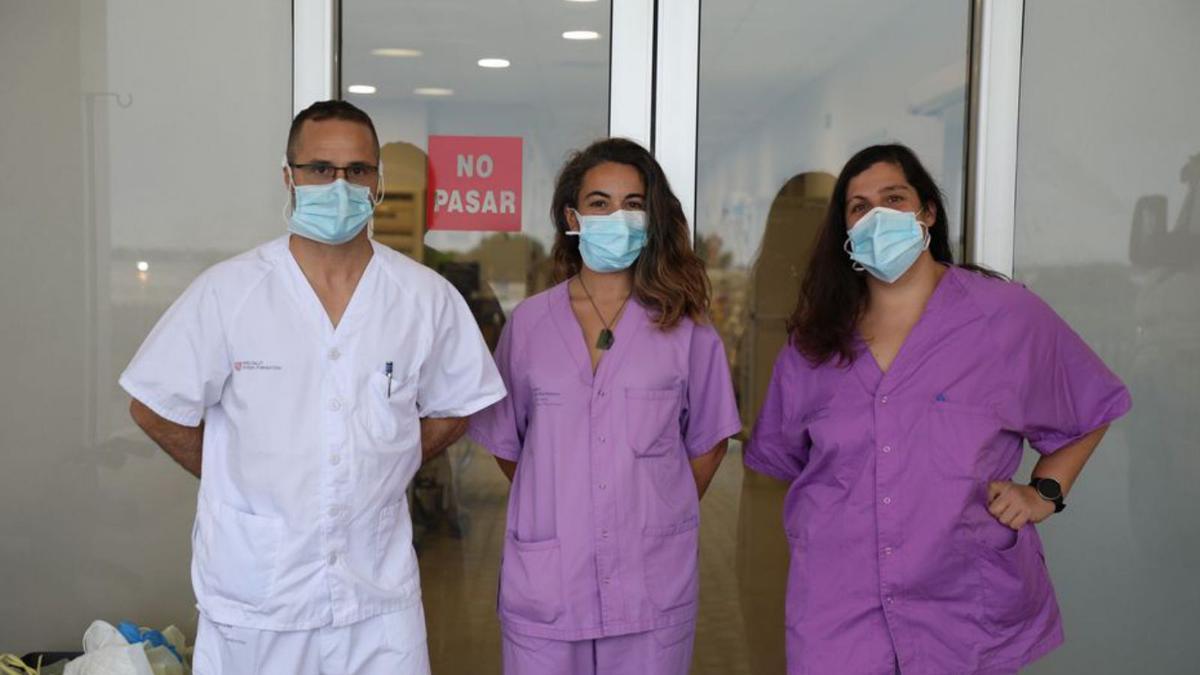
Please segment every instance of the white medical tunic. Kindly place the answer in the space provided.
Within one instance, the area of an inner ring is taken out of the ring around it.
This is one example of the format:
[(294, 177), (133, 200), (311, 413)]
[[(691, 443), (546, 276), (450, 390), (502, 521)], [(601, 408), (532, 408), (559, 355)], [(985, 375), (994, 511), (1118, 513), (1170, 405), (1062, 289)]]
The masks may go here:
[(192, 580), (201, 612), (216, 623), (279, 631), (348, 625), (379, 614), (411, 608), (420, 601), (419, 577), (405, 492), (421, 462), (420, 417), (465, 417), (504, 397), (505, 389), (469, 309), (456, 289), (434, 272), (373, 241), (374, 253), (336, 330), (289, 249), (286, 236), (204, 271), (163, 316), (120, 378), (121, 387), (167, 420), (191, 427), (205, 421), (201, 481), (193, 536)]

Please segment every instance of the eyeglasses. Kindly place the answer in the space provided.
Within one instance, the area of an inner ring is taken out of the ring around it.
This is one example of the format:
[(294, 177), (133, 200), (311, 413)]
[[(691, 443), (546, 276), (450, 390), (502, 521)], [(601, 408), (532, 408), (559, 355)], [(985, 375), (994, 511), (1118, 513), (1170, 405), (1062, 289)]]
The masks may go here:
[(288, 164), (291, 168), (299, 173), (306, 183), (319, 184), (328, 184), (336, 180), (340, 172), (347, 181), (369, 187), (375, 187), (378, 181), (379, 169), (377, 165), (362, 163), (354, 163), (344, 166), (338, 166), (325, 162), (316, 162), (303, 164)]

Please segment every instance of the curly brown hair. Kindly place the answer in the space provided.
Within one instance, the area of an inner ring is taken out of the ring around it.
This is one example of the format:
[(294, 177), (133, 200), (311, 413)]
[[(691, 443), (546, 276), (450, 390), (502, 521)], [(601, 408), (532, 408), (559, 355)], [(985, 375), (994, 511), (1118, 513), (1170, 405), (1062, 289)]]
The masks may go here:
[(568, 208), (576, 208), (584, 177), (589, 170), (603, 163), (612, 162), (631, 166), (637, 170), (645, 186), (645, 206), (647, 226), (646, 244), (633, 267), (633, 293), (638, 302), (651, 311), (658, 327), (664, 330), (674, 327), (685, 316), (697, 322), (707, 322), (711, 291), (704, 264), (691, 247), (690, 229), (678, 198), (674, 195), (664, 172), (650, 152), (635, 142), (620, 138), (611, 138), (598, 141), (571, 155), (558, 176), (551, 206), (551, 214), (557, 233), (552, 253), (557, 283), (578, 274), (583, 265), (577, 237), (566, 237), (569, 228), (566, 212)]

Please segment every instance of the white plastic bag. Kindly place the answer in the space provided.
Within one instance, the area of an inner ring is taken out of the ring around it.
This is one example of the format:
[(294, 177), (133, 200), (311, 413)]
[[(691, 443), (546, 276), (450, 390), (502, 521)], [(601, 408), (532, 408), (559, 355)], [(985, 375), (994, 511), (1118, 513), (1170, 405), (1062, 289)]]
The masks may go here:
[(68, 663), (63, 675), (155, 675), (147, 658), (146, 651), (141, 644), (129, 645), (122, 646), (107, 646), (86, 654)]
[[(98, 619), (88, 627), (83, 638), (84, 656), (67, 663), (62, 675), (190, 675), (190, 669), (166, 646), (151, 646), (145, 642), (130, 643), (117, 627)], [(161, 634), (182, 657), (186, 655), (186, 640), (182, 632), (176, 626), (168, 626)]]
[(115, 627), (104, 621), (96, 620), (87, 628), (83, 639), (84, 655), (68, 663), (64, 671), (64, 675), (155, 675), (148, 660), (144, 647), (140, 644), (130, 645)]
[(122, 647), (129, 644), (125, 637), (121, 635), (117, 628), (105, 621), (95, 620), (87, 629), (83, 637), (83, 649), (86, 654), (109, 647)]
[(154, 675), (185, 675), (186, 672), (183, 665), (175, 655), (166, 647), (158, 646), (160, 647), (150, 647), (145, 649), (146, 657)]
[(175, 649), (176, 653), (185, 658), (189, 657), (190, 651), (187, 647), (186, 637), (182, 631), (174, 625), (170, 625), (162, 630), (162, 633), (166, 639)]

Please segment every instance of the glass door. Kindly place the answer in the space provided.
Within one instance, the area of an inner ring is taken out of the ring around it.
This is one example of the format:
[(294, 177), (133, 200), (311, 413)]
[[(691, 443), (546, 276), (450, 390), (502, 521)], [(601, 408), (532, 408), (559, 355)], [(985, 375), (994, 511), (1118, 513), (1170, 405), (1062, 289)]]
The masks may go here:
[(1029, 670), (1033, 673), (1182, 673), (1194, 670), (1199, 650), (1194, 636), (1200, 600), (1195, 574), (1200, 567), (1200, 527), (1195, 508), (1200, 496), (1200, 467), (1195, 422), (1200, 416), (1200, 127), (1200, 90), (1193, 86), (1199, 54), (1200, 5), (1188, 0), (1160, 0), (1150, 3), (1104, 3), (1104, 10), (1081, 0), (1026, 2), (1017, 164), (1014, 274), (1056, 309), (1130, 387), (1134, 410), (1115, 425), (1071, 492), (1071, 508), (1043, 527), (1047, 559), (1063, 611), (1068, 638), (1063, 648)]
[[(706, 260), (714, 291), (713, 318), (726, 343), (746, 430), (758, 415), (776, 355), (786, 342), (786, 321), (794, 309), (801, 281), (838, 172), (850, 155), (871, 144), (901, 141), (916, 152), (944, 191), (955, 251), (961, 251), (971, 19), (971, 5), (957, 0), (829, 3), (773, 0), (754, 2), (709, 2), (700, 4), (698, 131), (696, 145), (695, 243)], [(755, 473), (741, 474), (740, 455), (732, 455), (721, 471), (730, 513), (706, 513), (704, 557), (712, 568), (737, 571), (703, 579), (728, 600), (721, 632), (711, 637), (721, 647), (705, 650), (706, 640), (697, 640), (697, 664), (706, 664), (706, 672), (783, 673), (783, 602), (788, 554), (780, 519), (785, 486)], [(709, 528), (725, 525), (736, 521), (736, 540)], [(706, 507), (717, 512), (719, 500)]]
[[(339, 96), (363, 108), (374, 118), (382, 146), (386, 196), (375, 217), (375, 239), (438, 271), (455, 285), (470, 305), (487, 341), (493, 348), (506, 318), (519, 301), (551, 286), (553, 229), (549, 211), (557, 171), (571, 151), (608, 134), (613, 6), (608, 2), (450, 0), (344, 2), (341, 7)], [(500, 648), (495, 602), (508, 484), (486, 451), (464, 439), (421, 469), (410, 492), (415, 540), (419, 554), (433, 672), (498, 673)]]

